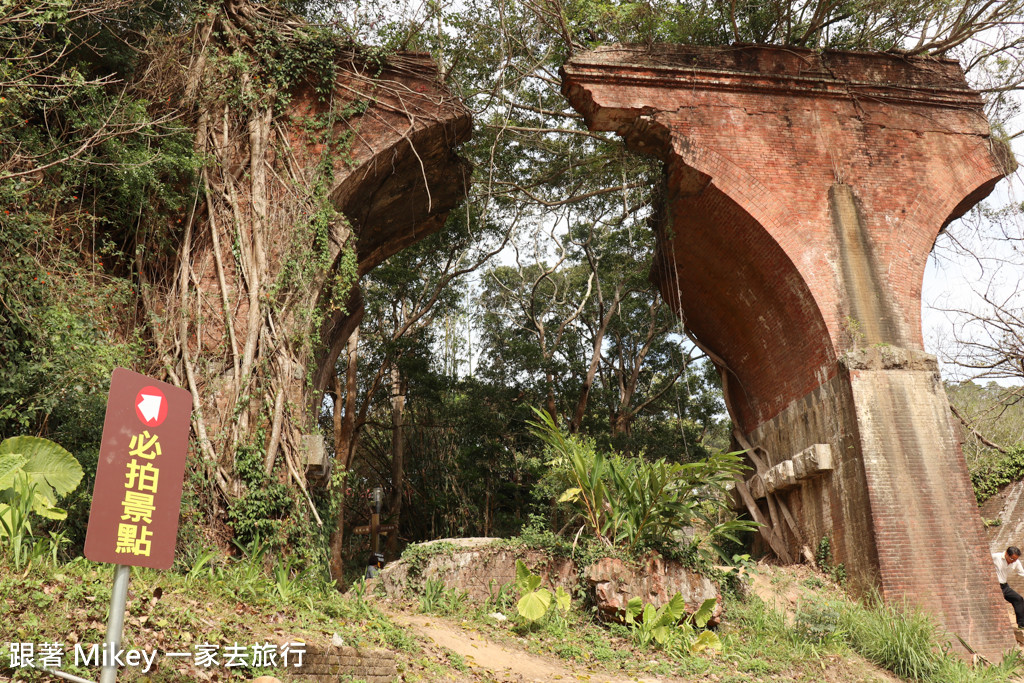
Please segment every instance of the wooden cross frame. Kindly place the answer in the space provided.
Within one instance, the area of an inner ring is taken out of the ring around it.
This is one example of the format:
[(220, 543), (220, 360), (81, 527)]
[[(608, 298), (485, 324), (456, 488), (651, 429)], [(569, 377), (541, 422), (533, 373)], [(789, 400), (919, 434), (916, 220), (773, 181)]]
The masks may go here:
[(372, 552), (376, 553), (379, 552), (379, 538), (380, 534), (387, 534), (397, 531), (397, 525), (393, 524), (380, 525), (380, 515), (377, 511), (371, 514), (371, 521), (369, 525), (356, 526), (352, 529), (352, 533), (359, 535), (370, 535), (371, 538)]

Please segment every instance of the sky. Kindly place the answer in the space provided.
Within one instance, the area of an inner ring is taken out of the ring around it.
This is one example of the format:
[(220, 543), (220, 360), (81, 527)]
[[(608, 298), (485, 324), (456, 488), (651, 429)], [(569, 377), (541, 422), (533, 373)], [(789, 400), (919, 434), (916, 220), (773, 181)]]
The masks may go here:
[[(1021, 311), (1024, 300), (1021, 294), (1024, 271), (1024, 217), (1016, 216), (998, 225), (973, 211), (950, 225), (945, 233), (940, 235), (927, 264), (922, 291), (922, 328), (926, 350), (939, 358), (944, 379), (954, 381), (971, 380), (973, 372), (953, 365), (948, 361), (956, 349), (954, 339), (965, 334), (977, 337), (981, 331), (968, 323), (968, 317), (953, 310), (970, 310), (983, 314), (987, 307), (980, 294), (986, 291), (996, 300), (1008, 302), (1011, 307)], [(1024, 197), (1024, 181), (1019, 170), (999, 183), (983, 205), (989, 208), (1003, 207), (1013, 203), (1020, 205)], [(1018, 160), (1024, 160), (1024, 146), (1018, 137), (1013, 147)], [(996, 382), (1006, 385), (1022, 385), (1021, 379), (998, 378)], [(973, 255), (955, 247), (959, 243), (966, 247)]]

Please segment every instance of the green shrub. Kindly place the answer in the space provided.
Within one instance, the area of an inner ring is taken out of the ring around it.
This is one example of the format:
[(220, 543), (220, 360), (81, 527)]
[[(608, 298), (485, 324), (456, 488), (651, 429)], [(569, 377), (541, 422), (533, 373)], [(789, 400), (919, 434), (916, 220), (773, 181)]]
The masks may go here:
[[(228, 516), (234, 535), (234, 542), (242, 548), (267, 543), (273, 546), (283, 546), (287, 540), (289, 519), (296, 509), (293, 491), (286, 485), (267, 475), (264, 469), (262, 451), (254, 446), (239, 446), (236, 452), (236, 470), (245, 485), (244, 493), (232, 502), (228, 510)], [(258, 432), (257, 441), (263, 436)]]
[(432, 579), (428, 579), (425, 583), (419, 599), (419, 608), (421, 613), (436, 614), (443, 616), (450, 616), (459, 614), (465, 609), (468, 599), (468, 593), (447, 587), (443, 581)]
[(1024, 478), (1024, 446), (1018, 446), (1011, 449), (1004, 457), (996, 459), (988, 459), (974, 464), (971, 473), (971, 479), (977, 501), (980, 505), (997, 492), (999, 488), (1014, 481)]
[(557, 502), (569, 504), (578, 515), (589, 534), (606, 548), (619, 547), (632, 554), (642, 549), (677, 546), (684, 531), (699, 524), (704, 528), (703, 538), (695, 537), (692, 544), (700, 554), (730, 560), (717, 544), (723, 539), (739, 543), (736, 534), (753, 528), (754, 523), (732, 518), (727, 488), (745, 468), (737, 453), (718, 453), (696, 463), (676, 464), (662, 459), (650, 462), (641, 457), (627, 457), (617, 454), (606, 455), (598, 450), (593, 441), (565, 434), (546, 411), (534, 409), (538, 421), (531, 424), (531, 430), (546, 446), (554, 476), (566, 484)]
[(400, 559), (407, 565), (409, 578), (420, 577), (432, 557), (441, 556), (451, 557), (455, 550), (454, 544), (448, 541), (436, 541), (434, 542), (420, 543), (408, 545), (403, 552)]
[(1018, 651), (1009, 651), (1001, 663), (990, 666), (972, 666), (959, 657), (947, 655), (941, 659), (937, 670), (931, 679), (936, 683), (1008, 683), (1015, 680), (1019, 680), (1016, 675), (1020, 660)]
[(842, 625), (841, 609), (836, 605), (828, 603), (821, 604), (813, 603), (802, 606), (796, 613), (793, 628), (795, 634), (803, 640), (816, 644), (836, 644), (845, 641), (846, 633)]
[(716, 602), (715, 598), (706, 599), (689, 620), (679, 623), (685, 614), (685, 601), (680, 593), (676, 593), (674, 597), (659, 609), (650, 604), (644, 605), (639, 597), (631, 598), (627, 605), (626, 621), (632, 628), (631, 634), (634, 641), (642, 649), (653, 645), (676, 654), (688, 653), (693, 654), (706, 650), (722, 650), (722, 644), (717, 634), (711, 631), (703, 630), (712, 615)]
[(27, 560), (52, 553), (55, 561), (60, 544), (64, 542), (63, 534), (50, 533), (52, 548), (47, 548), (45, 539), (33, 543), (32, 515), (51, 520), (64, 520), (68, 513), (56, 506), (57, 501), (77, 488), (83, 476), (83, 470), (72, 454), (50, 440), (29, 436), (19, 436), (0, 441), (0, 538), (11, 553), (15, 568), (20, 570)]
[(485, 614), (492, 613), (496, 611), (503, 614), (512, 610), (516, 602), (515, 595), (515, 584), (510, 582), (496, 586), (495, 580), (491, 579), (488, 585), (489, 596), (481, 608), (481, 612)]
[(835, 582), (839, 584), (843, 584), (847, 577), (845, 566), (843, 563), (834, 564), (833, 556), (829, 537), (825, 536), (819, 542), (815, 555), (815, 560), (819, 568), (828, 575)]
[(287, 486), (278, 482), (268, 483), (260, 487), (248, 488), (246, 493), (234, 501), (228, 511), (229, 517), (236, 541), (242, 545), (248, 545), (260, 539), (269, 539), (275, 546), (284, 543), (284, 519), (293, 508), (293, 498)]
[(572, 557), (574, 549), (573, 544), (550, 529), (550, 523), (547, 517), (534, 513), (529, 515), (528, 520), (523, 526), (517, 536), (499, 542), (510, 547), (518, 547), (542, 550), (551, 557)]

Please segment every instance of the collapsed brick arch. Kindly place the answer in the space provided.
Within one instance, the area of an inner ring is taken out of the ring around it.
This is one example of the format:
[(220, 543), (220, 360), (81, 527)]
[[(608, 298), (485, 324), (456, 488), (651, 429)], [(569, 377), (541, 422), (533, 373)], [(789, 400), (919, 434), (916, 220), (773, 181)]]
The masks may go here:
[[(456, 148), (471, 136), (471, 118), (467, 109), (436, 83), (437, 71), (427, 54), (405, 54), (392, 57), (387, 66), (370, 77), (353, 68), (343, 84), (343, 88), (373, 96), (374, 104), (356, 120), (345, 124), (355, 131), (347, 159), (337, 167), (330, 199), (348, 221), (335, 227), (335, 240), (346, 240), (350, 230), (356, 237), (357, 276), (362, 277), (390, 256), (440, 230), (450, 212), (468, 193), (470, 170), (468, 162), (457, 154)], [(314, 410), (332, 380), (337, 359), (363, 314), (363, 296), (358, 286), (354, 287), (346, 306), (331, 313), (319, 332), (322, 343), (314, 361), (311, 404)], [(324, 105), (309, 101), (303, 106), (313, 110)], [(343, 255), (339, 253), (331, 270), (336, 270)]]
[[(702, 345), (712, 348), (725, 362), (732, 377), (727, 387), (734, 418), (747, 430), (778, 413), (787, 404), (786, 396), (803, 395), (819, 384), (821, 373), (835, 374), (836, 360), (822, 315), (796, 266), (755, 215), (766, 215), (755, 203), (750, 212), (727, 191), (719, 187), (720, 179), (695, 171), (675, 155), (668, 161), (666, 187), (679, 188), (684, 182), (700, 191), (666, 193), (665, 205), (654, 220), (659, 242), (652, 276), (665, 298)], [(746, 339), (753, 331), (750, 320), (764, 320), (755, 333), (761, 335), (761, 343), (749, 344)]]
[(836, 563), (844, 563), (856, 589), (877, 589), (886, 600), (910, 600), (988, 659), (999, 659), (1014, 643), (984, 541), (984, 533), (934, 357), (924, 354), (920, 324), (920, 298), (925, 264), (939, 230), (987, 195), (1013, 164), (992, 140), (979, 95), (968, 88), (955, 61), (745, 45), (714, 48), (615, 45), (576, 55), (563, 68), (563, 92), (591, 129), (616, 131), (632, 149), (659, 157), (665, 164), (665, 187), (655, 223), (659, 253), (653, 277), (722, 370), (738, 443), (745, 448), (757, 474), (736, 484), (746, 509), (764, 525), (763, 540), (783, 560), (813, 556), (812, 548), (827, 538)]
[(171, 380), (191, 390), (197, 449), (225, 504), (245, 494), (248, 486), (236, 464), (239, 455), (261, 457), (265, 474), (287, 477), (305, 493), (310, 515), (321, 521), (305, 486), (304, 462), (327, 382), (340, 351), (363, 313), (358, 278), (393, 254), (437, 230), (468, 191), (468, 166), (455, 149), (470, 136), (471, 116), (465, 106), (448, 92), (429, 54), (405, 52), (375, 59), (324, 34), (317, 40), (335, 63), (329, 73), (297, 75), (285, 88), (267, 75), (265, 57), (252, 46), (270, 34), (290, 50), (303, 39), (301, 21), (259, 3), (224, 1), (194, 28), (198, 44), (210, 49), (191, 59), (182, 96), (196, 107), (196, 150), (205, 157), (197, 196), (172, 262), (147, 264), (139, 270), (148, 311), (157, 324), (152, 327), (156, 351)]

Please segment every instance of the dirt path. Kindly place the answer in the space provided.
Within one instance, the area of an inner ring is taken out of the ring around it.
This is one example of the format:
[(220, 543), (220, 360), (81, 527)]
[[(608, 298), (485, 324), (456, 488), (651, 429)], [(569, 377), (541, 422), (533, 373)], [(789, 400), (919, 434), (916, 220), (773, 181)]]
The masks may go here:
[(393, 614), (392, 618), (396, 623), (409, 628), (430, 641), (438, 647), (453, 651), (464, 658), (473, 677), (465, 680), (477, 680), (482, 677), (486, 680), (505, 682), (525, 683), (559, 681), (585, 681), (589, 683), (666, 683), (678, 681), (683, 679), (657, 677), (637, 678), (612, 675), (582, 666), (569, 668), (566, 662), (541, 656), (494, 642), (474, 630), (464, 629), (443, 619), (429, 616), (402, 614)]

